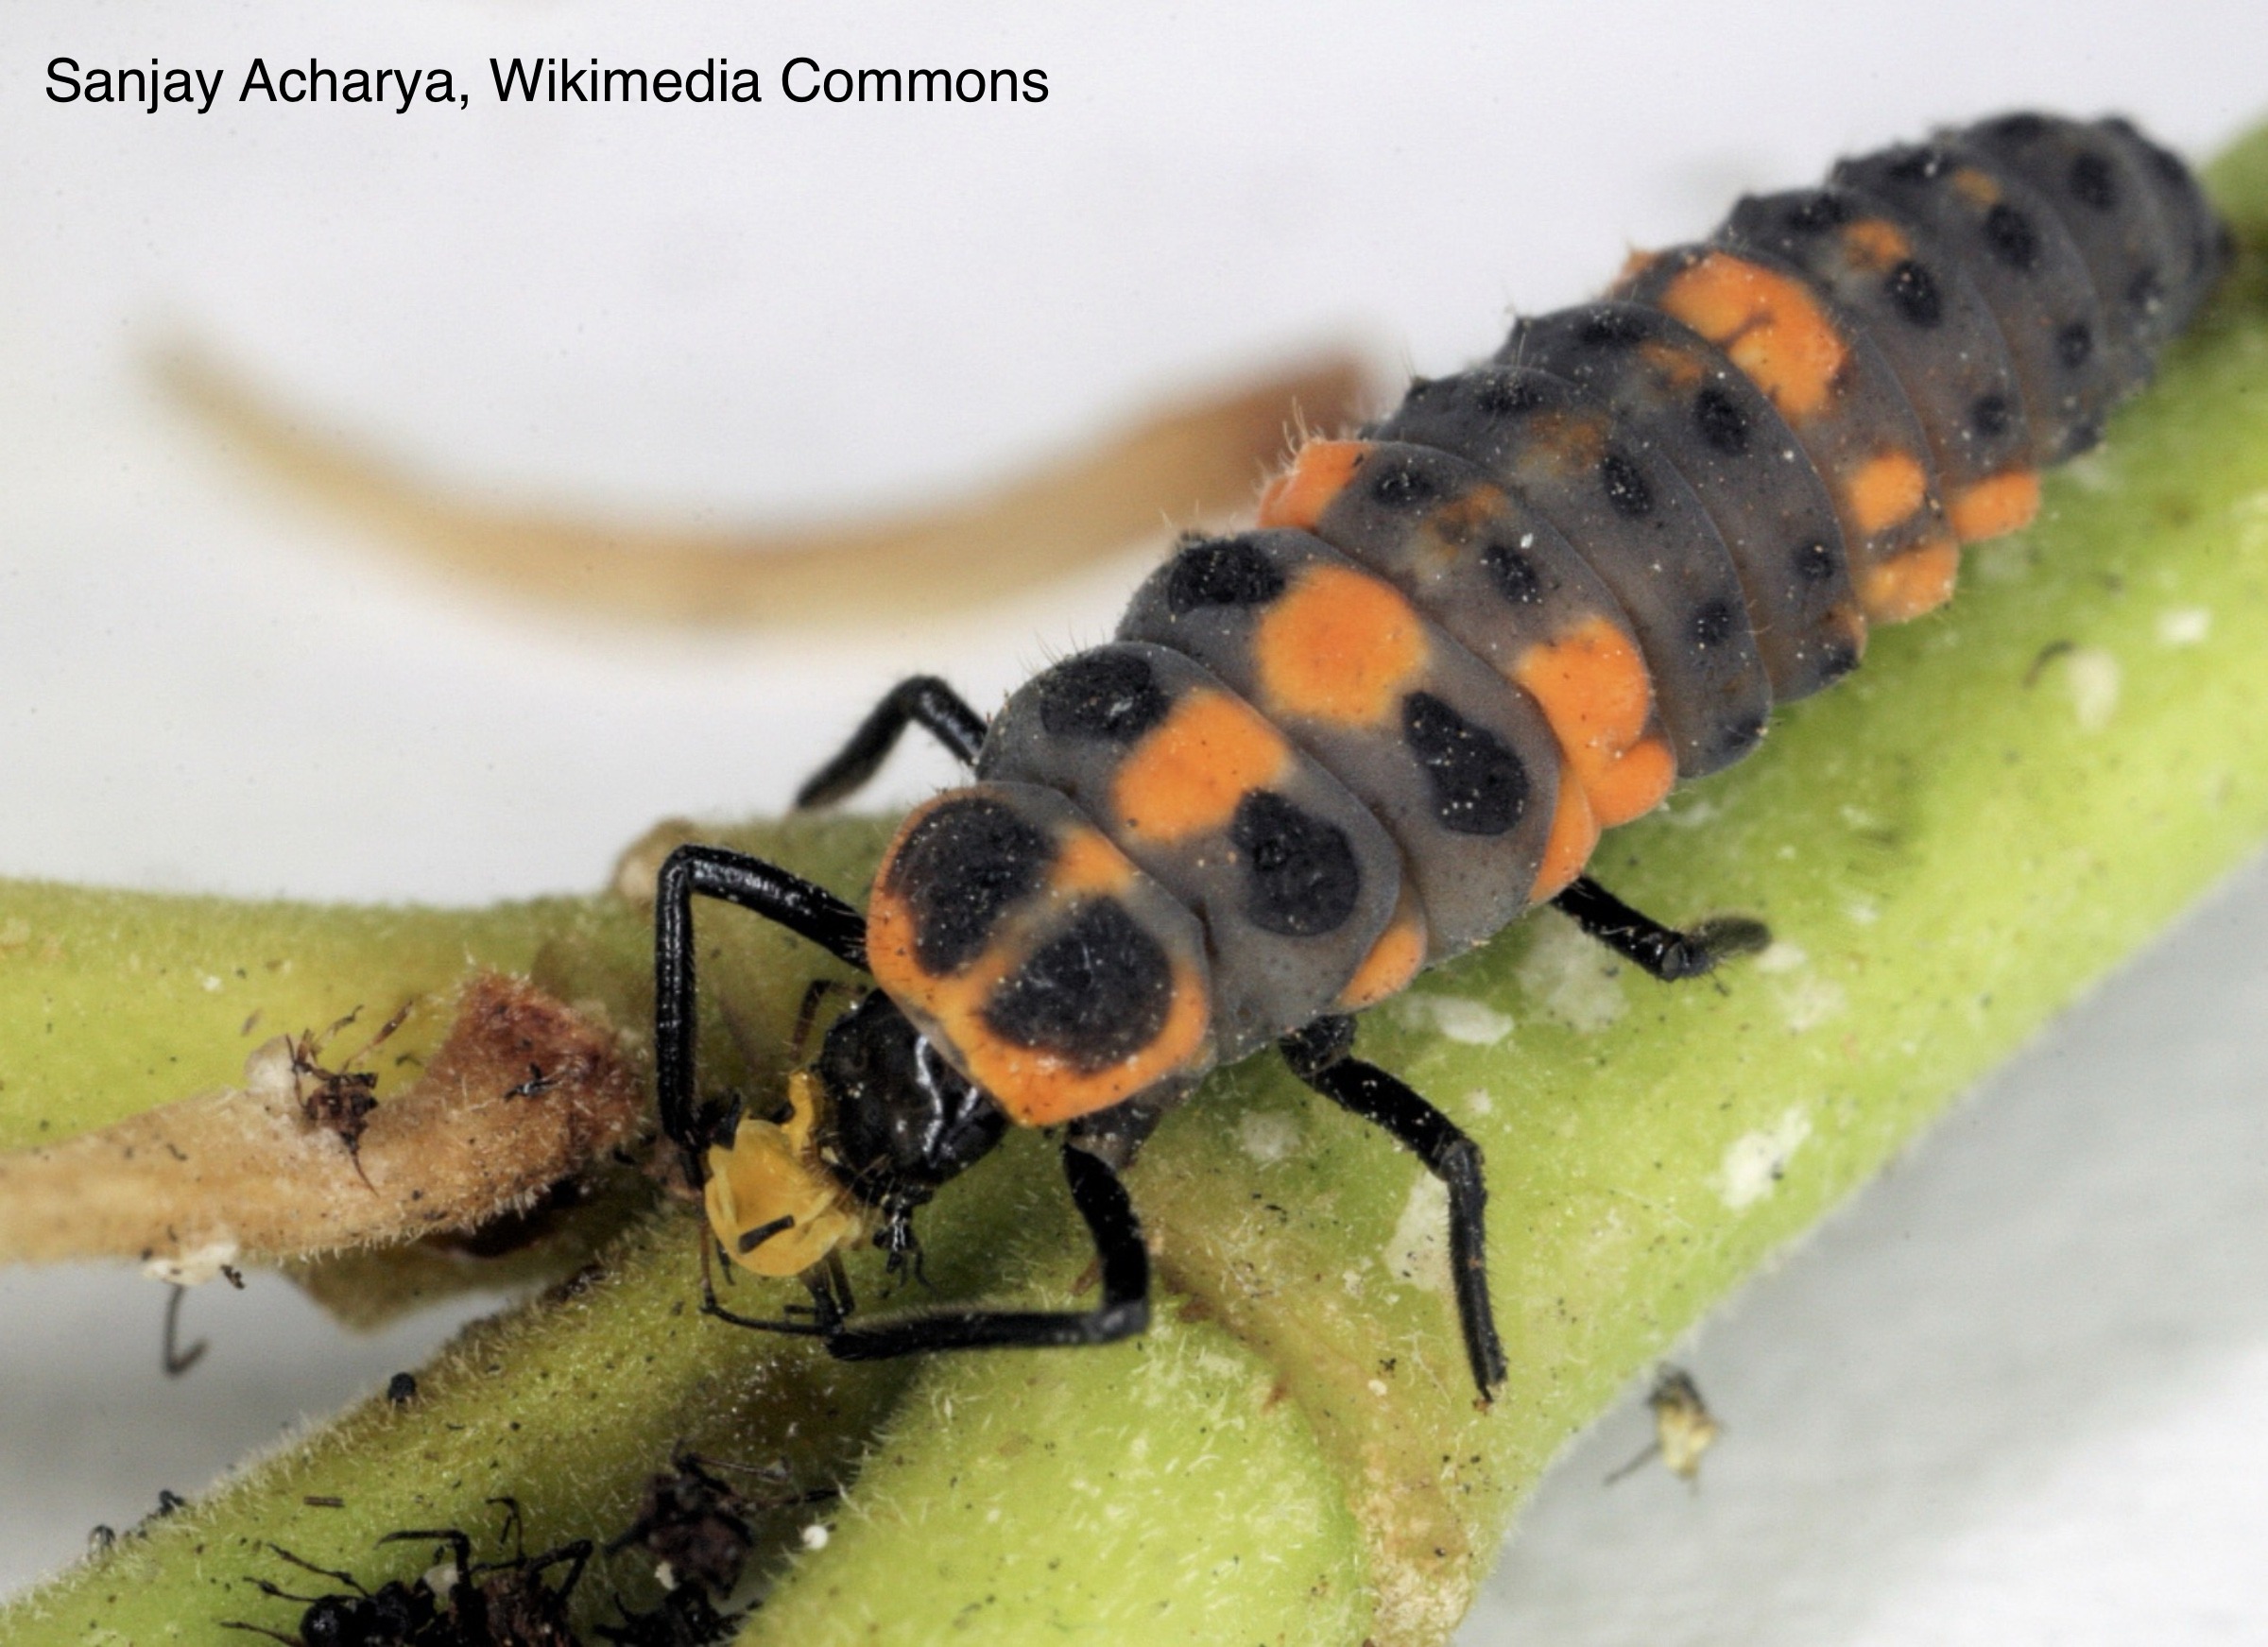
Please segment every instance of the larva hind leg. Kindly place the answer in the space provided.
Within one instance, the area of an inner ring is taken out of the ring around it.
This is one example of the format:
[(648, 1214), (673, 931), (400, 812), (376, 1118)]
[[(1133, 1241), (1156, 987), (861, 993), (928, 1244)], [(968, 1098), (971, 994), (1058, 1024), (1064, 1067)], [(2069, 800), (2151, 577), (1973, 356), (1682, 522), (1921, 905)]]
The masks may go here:
[(888, 693), (853, 733), (843, 748), (805, 782), (792, 803), (798, 811), (824, 806), (847, 798), (869, 781), (886, 759), (909, 723), (919, 726), (964, 764), (973, 765), (986, 734), (986, 723), (946, 682), (935, 677), (919, 676), (905, 679)]
[(1582, 876), (1551, 901), (1589, 935), (1660, 982), (1675, 982), (1704, 975), (1727, 959), (1762, 950), (1772, 939), (1768, 929), (1760, 921), (1738, 916), (1711, 918), (1683, 931), (1666, 926), (1622, 901), (1592, 879)]
[(1508, 1366), (1494, 1320), (1487, 1281), (1485, 1218), (1486, 1193), (1480, 1147), (1413, 1089), (1382, 1069), (1349, 1055), (1354, 1034), (1352, 1019), (1338, 1016), (1320, 1019), (1279, 1042), (1287, 1065), (1305, 1085), (1362, 1119), (1378, 1126), (1414, 1152), (1449, 1192), (1452, 1272), (1463, 1338), (1473, 1378), (1486, 1401), (1505, 1380)]

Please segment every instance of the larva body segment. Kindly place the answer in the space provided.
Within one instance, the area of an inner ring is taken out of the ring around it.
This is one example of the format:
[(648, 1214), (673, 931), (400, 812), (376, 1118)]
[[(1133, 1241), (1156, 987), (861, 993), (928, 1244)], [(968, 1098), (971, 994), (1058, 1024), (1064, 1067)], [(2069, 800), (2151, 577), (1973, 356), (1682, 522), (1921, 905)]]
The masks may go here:
[[(1858, 663), (1869, 623), (1915, 618), (1950, 596), (1961, 543), (2017, 528), (2034, 512), (2037, 469), (2084, 450), (2227, 266), (2228, 239), (2186, 168), (2124, 123), (2013, 115), (1840, 163), (1828, 187), (1743, 200), (1710, 241), (1634, 260), (1606, 301), (1522, 320), (1493, 364), (1419, 385), (1359, 438), (1310, 441), (1263, 498), (1259, 531), (1187, 544), (1142, 588), (1113, 644), (1066, 660), (1009, 698), (977, 759), (982, 783), (923, 808), (885, 860), (868, 930), (878, 975), (951, 1060), (1023, 1122), (1068, 1120), (1134, 1098), (1166, 1102), (1210, 1067), (1400, 988), (1419, 966), (1460, 952), (1573, 880), (1601, 829), (1649, 810), (1675, 779), (1717, 771), (1756, 746), (1774, 701), (1818, 691)], [(1017, 853), (935, 853), (920, 843), (964, 797), (1008, 807), (1031, 833)], [(1002, 1053), (1003, 1024), (1046, 1023), (1080, 1074), (1057, 1091)], [(979, 937), (924, 946), (917, 906), (977, 928)], [(1084, 974), (1048, 942), (1091, 926)], [(947, 874), (973, 879), (960, 893), (925, 885)], [(1123, 1000), (1066, 1003), (1080, 988)]]

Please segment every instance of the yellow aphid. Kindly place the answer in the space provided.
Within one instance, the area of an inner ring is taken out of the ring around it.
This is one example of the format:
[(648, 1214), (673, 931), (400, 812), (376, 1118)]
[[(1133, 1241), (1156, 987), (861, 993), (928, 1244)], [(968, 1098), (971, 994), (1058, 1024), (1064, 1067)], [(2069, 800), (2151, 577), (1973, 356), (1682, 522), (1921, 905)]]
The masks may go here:
[(811, 1137), (817, 1118), (813, 1078), (800, 1071), (789, 1080), (790, 1115), (784, 1124), (742, 1118), (729, 1145), (710, 1148), (704, 1196), (710, 1225), (730, 1261), (761, 1276), (794, 1278), (861, 1234), (866, 1219), (846, 1187), (820, 1163)]

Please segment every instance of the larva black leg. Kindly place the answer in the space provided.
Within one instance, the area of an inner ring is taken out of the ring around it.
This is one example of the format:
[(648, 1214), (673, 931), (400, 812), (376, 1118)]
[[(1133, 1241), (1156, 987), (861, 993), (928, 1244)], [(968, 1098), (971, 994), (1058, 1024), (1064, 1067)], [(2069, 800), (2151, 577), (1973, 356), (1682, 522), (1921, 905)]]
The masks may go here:
[(1110, 1166), (1074, 1143), (1062, 1149), (1063, 1169), (1073, 1199), (1087, 1225), (1100, 1260), (1102, 1299), (1092, 1310), (1054, 1312), (964, 1310), (911, 1314), (865, 1326), (840, 1326), (825, 1339), (830, 1353), (843, 1360), (886, 1359), (912, 1353), (988, 1347), (1040, 1347), (1101, 1346), (1143, 1332), (1149, 1321), (1149, 1262), (1140, 1225), (1123, 1183)]
[(1487, 1284), (1485, 1217), (1486, 1190), (1479, 1146), (1411, 1088), (1383, 1070), (1349, 1055), (1353, 1040), (1353, 1021), (1345, 1017), (1326, 1017), (1283, 1038), (1280, 1046), (1292, 1072), (1309, 1087), (1362, 1119), (1380, 1127), (1414, 1152), (1449, 1191), (1452, 1268), (1463, 1336), (1472, 1374), (1485, 1400), (1507, 1377), (1507, 1364), (1495, 1324)]
[(864, 918), (854, 908), (829, 891), (762, 860), (716, 847), (688, 845), (672, 851), (658, 878), (655, 932), (655, 1029), (659, 1115), (662, 1133), (684, 1153), (689, 1173), (698, 1183), (697, 1157), (710, 1142), (718, 1118), (702, 1114), (695, 1089), (696, 953), (691, 901), (697, 895), (730, 902), (780, 924), (863, 971), (866, 964)]
[(1662, 982), (1675, 982), (1706, 974), (1728, 958), (1760, 951), (1772, 941), (1764, 923), (1741, 916), (1711, 918), (1684, 932), (1665, 926), (1626, 904), (1588, 876), (1575, 881), (1553, 900), (1554, 904), (1575, 920), (1585, 933)]
[(1028, 1348), (1099, 1346), (1142, 1333), (1149, 1320), (1149, 1264), (1139, 1221), (1115, 1170), (1077, 1144), (1067, 1144), (1061, 1155), (1072, 1199), (1088, 1226), (1100, 1261), (1102, 1299), (1091, 1311), (945, 1310), (906, 1314), (868, 1324), (850, 1325), (848, 1288), (838, 1296), (827, 1283), (807, 1276), (814, 1300), (809, 1319), (761, 1319), (737, 1315), (709, 1297), (703, 1311), (734, 1325), (821, 1339), (831, 1355), (848, 1361), (890, 1359), (915, 1353), (992, 1347)]
[(796, 810), (816, 808), (845, 798), (870, 780), (893, 749), (909, 722), (922, 728), (964, 764), (973, 765), (986, 734), (986, 723), (944, 680), (922, 675), (902, 681), (879, 703), (840, 751), (801, 786), (793, 803)]

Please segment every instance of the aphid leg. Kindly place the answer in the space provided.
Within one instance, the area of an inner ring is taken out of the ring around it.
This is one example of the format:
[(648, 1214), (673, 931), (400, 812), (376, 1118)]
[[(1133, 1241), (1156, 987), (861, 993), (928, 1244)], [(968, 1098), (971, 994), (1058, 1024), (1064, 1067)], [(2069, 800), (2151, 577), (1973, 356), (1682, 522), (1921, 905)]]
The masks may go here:
[(462, 1531), (454, 1529), (411, 1529), (388, 1534), (377, 1540), (381, 1544), (395, 1542), (430, 1541), (452, 1552), (455, 1587), (469, 1589), (472, 1583), (472, 1565), (471, 1559), (471, 1539)]
[(928, 1312), (858, 1326), (838, 1323), (825, 1336), (826, 1348), (840, 1360), (886, 1359), (912, 1353), (987, 1347), (1032, 1347), (1100, 1346), (1141, 1333), (1149, 1321), (1149, 1261), (1138, 1217), (1114, 1168), (1074, 1141), (1061, 1153), (1070, 1192), (1096, 1244), (1103, 1297), (1093, 1309), (1083, 1311), (963, 1310)]
[(921, 676), (906, 678), (889, 692), (853, 733), (847, 745), (802, 786), (792, 804), (797, 811), (816, 808), (845, 798), (869, 781), (886, 759), (909, 723), (920, 726), (962, 763), (973, 765), (986, 734), (986, 723), (946, 682), (935, 677)]
[[(350, 1572), (323, 1569), (271, 1542), (266, 1545), (275, 1554), (294, 1566), (317, 1575), (343, 1584), (355, 1592), (368, 1596), (369, 1592)], [(282, 1592), (274, 1590), (263, 1581), (254, 1580), (255, 1585), (263, 1588), (266, 1593), (281, 1596)], [(301, 1599), (294, 1597), (282, 1597), (293, 1600)]]
[(162, 1351), (162, 1366), (166, 1377), (175, 1378), (184, 1375), (204, 1356), (210, 1347), (208, 1341), (201, 1338), (184, 1349), (178, 1347), (179, 1317), (187, 1287), (172, 1283), (164, 1313)]
[(655, 1036), (660, 1123), (664, 1135), (680, 1149), (692, 1182), (701, 1182), (700, 1156), (726, 1119), (701, 1110), (694, 1086), (696, 962), (692, 900), (696, 895), (729, 901), (776, 922), (862, 970), (866, 966), (864, 918), (853, 907), (831, 892), (762, 860), (716, 847), (687, 845), (673, 851), (662, 868), (657, 884)]
[(1575, 920), (1585, 933), (1661, 982), (1675, 982), (1706, 974), (1728, 958), (1760, 951), (1772, 941), (1768, 928), (1760, 921), (1738, 916), (1710, 918), (1684, 932), (1665, 926), (1624, 903), (1588, 876), (1577, 879), (1553, 900), (1554, 904)]
[(1486, 1190), (1479, 1146), (1409, 1086), (1377, 1067), (1349, 1056), (1355, 1028), (1350, 1017), (1323, 1017), (1279, 1043), (1288, 1065), (1302, 1082), (1355, 1115), (1382, 1128), (1414, 1152), (1449, 1192), (1452, 1269), (1464, 1341), (1474, 1379), (1486, 1400), (1507, 1377), (1507, 1363), (1494, 1321), (1487, 1283), (1485, 1220)]
[(555, 1566), (566, 1564), (569, 1568), (566, 1577), (553, 1592), (561, 1599), (571, 1595), (578, 1584), (594, 1548), (592, 1540), (584, 1538), (571, 1541), (523, 1564), (526, 1574), (532, 1577)]

